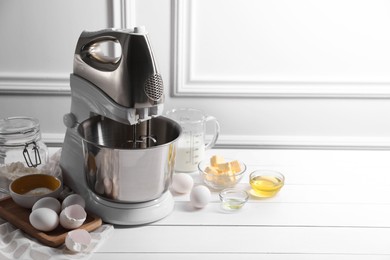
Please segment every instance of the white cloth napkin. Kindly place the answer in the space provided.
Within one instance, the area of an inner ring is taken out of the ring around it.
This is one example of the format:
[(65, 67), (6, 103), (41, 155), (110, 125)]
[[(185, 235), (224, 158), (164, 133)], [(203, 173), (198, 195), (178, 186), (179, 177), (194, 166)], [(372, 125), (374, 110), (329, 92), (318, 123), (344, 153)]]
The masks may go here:
[(115, 228), (111, 225), (105, 224), (90, 233), (92, 237), (91, 243), (87, 250), (79, 253), (75, 253), (68, 250), (64, 244), (57, 248), (48, 247), (42, 244), (35, 239), (31, 237), (4, 220), (0, 218), (0, 259), (21, 259), (25, 260), (29, 259), (36, 260), (84, 259), (89, 259), (98, 248), (112, 233)]
[[(36, 260), (84, 259), (89, 259), (91, 256), (97, 249), (109, 236), (113, 232), (114, 228), (112, 225), (105, 224), (94, 231), (90, 232), (92, 239), (90, 246), (86, 250), (81, 253), (74, 253), (67, 249), (64, 244), (57, 248), (54, 248), (46, 246), (6, 221), (0, 218), (0, 260), (7, 259), (20, 259), (25, 260), (29, 259)], [(62, 173), (59, 164), (61, 152), (61, 149), (52, 156), (47, 164), (42, 167), (42, 169), (53, 175), (62, 179)], [(12, 174), (8, 174), (6, 166), (2, 166), (0, 169), (0, 183), (3, 188), (7, 189), (10, 182), (17, 177), (27, 173), (12, 172)], [(6, 195), (0, 193), (0, 199)]]

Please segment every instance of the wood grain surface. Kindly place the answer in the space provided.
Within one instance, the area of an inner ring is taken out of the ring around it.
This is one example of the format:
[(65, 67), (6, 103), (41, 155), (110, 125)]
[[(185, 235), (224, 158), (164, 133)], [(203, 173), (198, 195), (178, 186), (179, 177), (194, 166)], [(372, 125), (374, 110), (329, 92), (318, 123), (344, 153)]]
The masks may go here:
[[(49, 232), (43, 232), (36, 229), (31, 225), (29, 221), (29, 217), (31, 210), (22, 207), (18, 205), (13, 201), (11, 197), (7, 197), (0, 200), (0, 217), (6, 220), (32, 237), (35, 238), (40, 242), (48, 246), (53, 247), (57, 247), (63, 244), (65, 240), (68, 230), (64, 228), (60, 225), (55, 229)], [(83, 225), (79, 228), (89, 231), (92, 231), (101, 226), (102, 222), (101, 218), (89, 213), (88, 212), (87, 218)]]

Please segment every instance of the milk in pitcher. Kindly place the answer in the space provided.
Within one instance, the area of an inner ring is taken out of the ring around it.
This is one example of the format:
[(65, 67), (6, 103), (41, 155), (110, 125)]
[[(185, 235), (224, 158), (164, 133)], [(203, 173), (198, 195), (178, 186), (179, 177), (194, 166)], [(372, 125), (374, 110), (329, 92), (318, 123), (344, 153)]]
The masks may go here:
[(197, 170), (198, 163), (204, 159), (205, 151), (205, 145), (204, 138), (202, 134), (195, 135), (184, 135), (180, 137), (177, 148), (176, 160), (175, 165), (175, 170), (183, 172), (192, 172)]
[[(178, 122), (182, 128), (182, 134), (179, 139), (177, 149), (175, 167), (175, 172), (192, 172), (197, 171), (199, 162), (203, 161), (205, 154), (205, 150), (212, 148), (215, 144), (219, 134), (220, 128), (219, 124), (215, 117), (209, 115), (205, 115), (202, 111), (191, 108), (179, 108), (167, 112), (168, 117)], [(206, 124), (212, 124), (214, 129), (211, 141), (206, 144), (204, 139), (206, 134)]]

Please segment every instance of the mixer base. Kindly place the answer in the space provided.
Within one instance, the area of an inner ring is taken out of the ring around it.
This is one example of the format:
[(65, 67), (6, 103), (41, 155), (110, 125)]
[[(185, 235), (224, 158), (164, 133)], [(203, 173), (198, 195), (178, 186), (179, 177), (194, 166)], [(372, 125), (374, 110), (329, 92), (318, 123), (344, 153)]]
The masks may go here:
[(147, 224), (162, 219), (171, 213), (174, 207), (174, 201), (171, 194), (168, 190), (159, 198), (153, 201), (138, 203), (116, 203), (104, 200), (91, 193), (86, 201), (87, 209), (92, 212), (101, 217), (104, 222), (113, 224), (124, 225), (138, 225)]

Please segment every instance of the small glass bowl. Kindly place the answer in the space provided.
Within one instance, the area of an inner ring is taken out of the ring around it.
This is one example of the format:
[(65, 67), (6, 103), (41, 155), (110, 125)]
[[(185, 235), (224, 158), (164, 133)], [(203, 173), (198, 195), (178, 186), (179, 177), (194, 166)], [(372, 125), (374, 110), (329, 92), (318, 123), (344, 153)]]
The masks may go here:
[(235, 211), (241, 209), (245, 204), (248, 200), (249, 196), (247, 192), (244, 190), (242, 190), (234, 188), (229, 188), (222, 190), (219, 194), (219, 196), (221, 201), (221, 205), (222, 209), (229, 211)]
[(251, 194), (255, 195), (255, 196), (264, 198), (271, 197), (275, 196), (280, 190), (284, 186), (285, 178), (283, 174), (279, 172), (271, 170), (256, 170), (249, 175), (249, 182), (252, 189)]
[[(233, 174), (225, 174), (227, 173), (220, 174), (206, 173), (205, 171), (206, 167), (210, 166), (210, 161), (209, 159), (201, 161), (198, 165), (198, 168), (200, 176), (204, 183), (211, 188), (215, 190), (221, 190), (225, 188), (229, 188), (235, 186), (242, 178), (246, 170), (246, 166), (243, 162), (239, 161), (241, 171)], [(226, 159), (227, 163), (228, 162), (233, 160)]]

